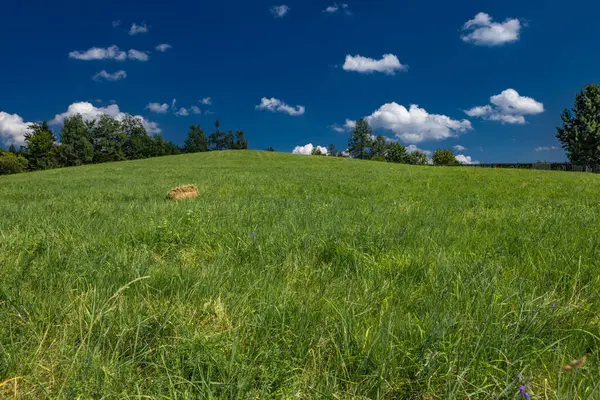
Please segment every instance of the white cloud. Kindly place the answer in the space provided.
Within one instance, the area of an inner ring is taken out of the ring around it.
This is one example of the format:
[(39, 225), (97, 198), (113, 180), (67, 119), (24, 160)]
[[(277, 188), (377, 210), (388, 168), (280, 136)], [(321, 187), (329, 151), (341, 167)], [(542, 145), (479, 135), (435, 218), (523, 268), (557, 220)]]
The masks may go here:
[(366, 118), (370, 125), (375, 129), (381, 128), (392, 131), (403, 141), (409, 143), (417, 143), (429, 140), (440, 140), (455, 136), (459, 133), (472, 129), (470, 121), (466, 120), (454, 120), (449, 117), (444, 115), (430, 114), (424, 109), (412, 104), (408, 110), (403, 106), (393, 102), (385, 104), (372, 114)]
[(112, 59), (121, 61), (126, 59), (126, 53), (120, 50), (115, 44), (107, 48), (101, 48), (93, 47), (85, 51), (81, 52), (77, 51), (73, 51), (69, 53), (69, 57), (80, 60), (91, 60)]
[(93, 47), (85, 51), (73, 51), (69, 53), (69, 57), (75, 59), (87, 61), (92, 60), (113, 60), (122, 61), (128, 59), (126, 58), (142, 61), (147, 61), (149, 57), (146, 53), (133, 49), (126, 53), (120, 50), (115, 44), (107, 48), (101, 48)]
[(463, 151), (467, 150), (467, 148), (461, 145), (457, 145), (453, 146), (453, 148), (455, 151)]
[(340, 126), (337, 124), (333, 124), (329, 127), (333, 130), (339, 133), (345, 132), (346, 130), (345, 128)]
[(172, 100), (171, 107), (172, 108), (174, 109), (176, 104), (176, 100), (175, 98)]
[(339, 4), (335, 3), (333, 5), (326, 7), (323, 11), (323, 12), (330, 13), (335, 13), (340, 10), (341, 7), (343, 9), (346, 10), (347, 15), (351, 13), (346, 9), (348, 8), (348, 4), (343, 4), (337, 5)]
[(115, 28), (121, 25), (121, 21), (119, 20), (113, 20), (112, 22), (112, 26)]
[[(71, 117), (78, 114), (82, 116), (85, 121), (89, 121), (97, 119), (104, 114), (111, 118), (121, 121), (126, 117), (132, 115), (120, 111), (118, 104), (111, 104), (105, 107), (96, 107), (88, 102), (79, 102), (70, 104), (66, 112), (60, 114), (56, 114), (53, 120), (49, 123), (53, 125), (61, 125), (67, 117)], [(150, 121), (142, 116), (134, 115), (133, 117), (139, 119), (146, 131), (151, 135), (157, 135), (161, 133), (161, 130), (156, 122)]]
[(139, 51), (134, 49), (130, 49), (128, 52), (128, 56), (130, 60), (131, 59), (146, 62), (144, 61), (148, 61), (149, 57), (147, 53), (142, 51)]
[(134, 35), (142, 33), (146, 33), (148, 32), (148, 28), (146, 24), (144, 23), (140, 24), (142, 25), (138, 25), (135, 23), (133, 23), (129, 31), (129, 35)]
[(402, 65), (394, 54), (385, 54), (382, 59), (377, 60), (357, 55), (356, 56), (346, 55), (346, 57), (343, 69), (347, 71), (352, 71), (369, 74), (375, 72), (381, 72), (390, 75), (394, 75), (396, 71), (405, 71), (408, 69), (408, 65)]
[(155, 49), (160, 52), (165, 52), (170, 49), (172, 48), (172, 46), (168, 44), (160, 44), (156, 46), (155, 45)]
[(165, 103), (161, 104), (156, 102), (152, 102), (148, 104), (145, 108), (153, 112), (157, 113), (162, 114), (166, 113), (169, 109), (169, 105)]
[(470, 165), (477, 164), (481, 164), (479, 163), (481, 162), (472, 160), (471, 156), (466, 156), (462, 154), (459, 154), (455, 155), (455, 157), (458, 162), (462, 164), (466, 164)]
[(353, 120), (346, 119), (344, 126), (348, 129), (354, 129), (356, 126), (356, 122), (357, 121)]
[(16, 114), (10, 114), (6, 112), (0, 111), (0, 141), (4, 143), (7, 146), (14, 143), (16, 145), (23, 145), (25, 140), (24, 134), (30, 129), (28, 127), (31, 122), (25, 122), (22, 117)]
[(104, 70), (102, 70), (93, 76), (93, 79), (98, 81), (102, 80), (111, 81), (117, 81), (123, 79), (124, 79), (128, 76), (124, 70), (120, 70), (115, 72), (111, 74)]
[(273, 112), (279, 112), (286, 113), (292, 116), (302, 116), (305, 112), (305, 106), (298, 105), (295, 107), (290, 106), (278, 99), (274, 98), (270, 98), (263, 97), (261, 100), (261, 104), (257, 105), (255, 108), (259, 110), (267, 110)]
[(559, 150), (559, 147), (555, 146), (539, 146), (541, 147), (536, 147), (535, 150), (537, 152), (546, 151)]
[(490, 97), (490, 103), (493, 105), (477, 106), (465, 111), (466, 114), (472, 117), (480, 117), (487, 120), (493, 120), (511, 124), (524, 124), (526, 121), (524, 116), (539, 114), (544, 112), (544, 105), (530, 97), (520, 96), (516, 90), (512, 89), (506, 89), (499, 94)]
[(285, 5), (278, 5), (271, 7), (270, 12), (277, 18), (281, 18), (285, 16), (290, 10), (289, 6)]
[(201, 111), (199, 107), (195, 106), (191, 106), (189, 110), (194, 114), (201, 114)]
[(180, 116), (189, 116), (189, 110), (183, 107), (181, 107), (176, 113), (175, 111), (175, 115)]
[(328, 151), (326, 147), (319, 146), (315, 146), (314, 147), (312, 143), (310, 143), (303, 146), (297, 146), (293, 149), (292, 154), (294, 154), (311, 155), (314, 149), (318, 149), (320, 150), (322, 154), (327, 155)]
[(490, 46), (498, 46), (506, 43), (518, 41), (521, 28), (521, 24), (519, 20), (514, 18), (505, 20), (502, 24), (491, 21), (494, 20), (487, 13), (480, 12), (475, 17), (463, 25), (463, 30), (469, 32), (461, 37), (463, 41), (477, 45)]
[(211, 97), (205, 97), (198, 101), (202, 104), (207, 105), (212, 105), (212, 101)]
[(425, 150), (417, 147), (416, 145), (412, 144), (405, 147), (408, 154), (412, 153), (416, 151), (420, 151), (424, 153), (430, 158), (433, 153), (433, 152), (429, 150)]

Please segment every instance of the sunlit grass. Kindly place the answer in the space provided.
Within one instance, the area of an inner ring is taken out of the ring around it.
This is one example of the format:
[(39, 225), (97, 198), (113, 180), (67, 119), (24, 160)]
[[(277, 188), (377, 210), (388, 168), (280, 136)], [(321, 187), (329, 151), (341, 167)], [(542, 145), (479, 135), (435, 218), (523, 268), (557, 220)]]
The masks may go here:
[[(598, 356), (599, 333), (600, 177), (592, 174), (541, 171), (419, 167), (322, 157), (306, 157), (251, 151), (203, 153), (0, 177), (0, 383), (0, 395), (39, 398), (362, 398), (466, 399), (517, 398), (521, 384), (536, 398), (600, 398)], [(166, 200), (167, 191), (182, 184), (197, 184), (201, 197), (179, 202)], [(563, 365), (588, 354), (584, 367), (565, 373)]]

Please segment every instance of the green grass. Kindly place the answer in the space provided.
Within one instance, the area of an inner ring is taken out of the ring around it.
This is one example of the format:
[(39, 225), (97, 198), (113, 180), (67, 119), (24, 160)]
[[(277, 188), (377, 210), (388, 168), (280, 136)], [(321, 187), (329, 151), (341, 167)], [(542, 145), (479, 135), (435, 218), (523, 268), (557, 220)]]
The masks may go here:
[[(0, 380), (0, 396), (25, 398), (188, 399), (192, 398), (389, 399), (517, 399), (519, 384), (526, 384), (534, 399), (600, 398), (598, 352), (600, 337), (600, 176), (590, 174), (543, 171), (418, 167), (363, 161), (247, 151), (195, 154), (63, 169), (0, 177)], [(166, 192), (177, 185), (196, 183), (202, 195), (196, 199), (178, 202), (166, 201)], [(589, 358), (583, 368), (564, 373), (562, 365), (587, 353)]]

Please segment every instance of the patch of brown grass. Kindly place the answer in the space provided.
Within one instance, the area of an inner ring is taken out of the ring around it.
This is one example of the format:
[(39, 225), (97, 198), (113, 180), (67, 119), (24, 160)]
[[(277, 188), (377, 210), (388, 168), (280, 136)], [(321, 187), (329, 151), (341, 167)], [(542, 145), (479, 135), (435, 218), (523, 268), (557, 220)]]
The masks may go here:
[(192, 185), (186, 185), (178, 187), (169, 191), (167, 197), (172, 200), (178, 200), (190, 198), (194, 198), (200, 195), (196, 185), (190, 184)]

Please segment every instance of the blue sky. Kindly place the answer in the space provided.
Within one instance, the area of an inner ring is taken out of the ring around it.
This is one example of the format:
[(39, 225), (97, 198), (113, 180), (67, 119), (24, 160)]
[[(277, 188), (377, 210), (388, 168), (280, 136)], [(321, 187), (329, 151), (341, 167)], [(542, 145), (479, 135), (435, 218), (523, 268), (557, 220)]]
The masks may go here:
[(278, 151), (290, 152), (297, 146), (335, 144), (338, 149), (346, 148), (349, 133), (345, 122), (367, 116), (377, 132), (426, 151), (457, 146), (465, 161), (500, 162), (547, 160), (563, 161), (566, 157), (554, 137), (562, 109), (572, 105), (576, 92), (586, 84), (597, 82), (600, 56), (596, 50), (600, 29), (595, 21), (600, 5), (590, 2), (571, 8), (558, 1), (507, 1), (484, 4), (474, 1), (450, 2), (400, 2), (396, 0), (326, 1), (287, 0), (214, 2), (173, 0), (168, 3), (140, 1), (90, 3), (4, 0), (0, 47), (0, 142), (19, 141), (26, 122), (50, 120), (58, 133), (63, 117), (80, 110), (91, 117), (103, 111), (118, 117), (125, 113), (142, 116), (148, 129), (182, 145), (190, 124), (199, 123), (210, 133), (215, 117), (220, 119), (224, 129), (244, 129), (254, 150), (272, 146)]

